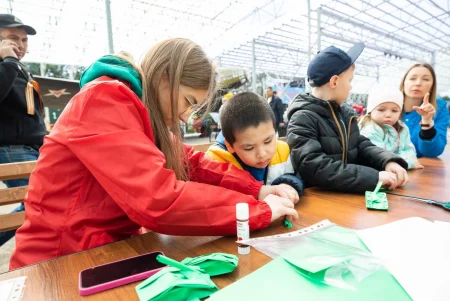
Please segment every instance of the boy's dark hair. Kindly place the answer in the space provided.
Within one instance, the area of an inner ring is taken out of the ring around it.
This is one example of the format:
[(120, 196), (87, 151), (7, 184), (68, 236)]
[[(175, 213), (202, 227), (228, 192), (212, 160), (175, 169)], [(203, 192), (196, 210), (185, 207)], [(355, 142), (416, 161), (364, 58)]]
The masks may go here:
[(269, 121), (272, 121), (275, 130), (275, 123), (276, 121), (275, 116), (268, 102), (257, 94), (250, 92), (243, 92), (232, 97), (224, 106), (221, 112), (220, 117), (222, 132), (226, 141), (232, 145), (234, 144), (235, 140), (234, 133), (244, 130), (250, 127), (256, 127), (261, 123)]

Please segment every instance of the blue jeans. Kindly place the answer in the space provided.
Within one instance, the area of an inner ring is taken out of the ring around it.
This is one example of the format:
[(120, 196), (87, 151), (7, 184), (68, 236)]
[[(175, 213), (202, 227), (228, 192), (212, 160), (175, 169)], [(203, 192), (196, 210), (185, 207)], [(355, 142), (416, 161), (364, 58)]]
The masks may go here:
[[(39, 155), (39, 152), (32, 148), (28, 146), (20, 145), (0, 145), (0, 164), (20, 162), (29, 161), (36, 161)], [(21, 178), (23, 179), (5, 180), (4, 182), (8, 188), (23, 186), (28, 186), (28, 178)], [(0, 246), (1, 246), (14, 236), (17, 230), (11, 230), (4, 232), (0, 232)], [(11, 213), (23, 211), (25, 210), (24, 204), (22, 202), (18, 207), (14, 209)]]

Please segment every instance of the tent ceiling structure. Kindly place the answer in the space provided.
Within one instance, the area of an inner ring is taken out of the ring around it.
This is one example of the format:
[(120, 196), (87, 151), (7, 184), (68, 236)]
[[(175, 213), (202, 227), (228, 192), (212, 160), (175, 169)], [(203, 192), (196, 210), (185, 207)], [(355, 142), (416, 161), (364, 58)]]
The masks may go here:
[(330, 45), (347, 48), (356, 41), (363, 41), (368, 45), (358, 62), (357, 75), (374, 80), (378, 77), (383, 78), (390, 74), (402, 74), (412, 62), (425, 61), (434, 64), (438, 77), (438, 90), (450, 92), (450, 0), (310, 0), (310, 26), (308, 26), (308, 0), (168, 0), (164, 1), (150, 0), (0, 0), (0, 13), (11, 12), (36, 29), (39, 34), (30, 37), (30, 53), (25, 57), (26, 61), (86, 66), (99, 57), (109, 52), (106, 2), (110, 4), (112, 43), (115, 51), (126, 50), (138, 58), (153, 44), (165, 38), (180, 36), (190, 38), (202, 46), (210, 56), (219, 58), (221, 66), (253, 69), (253, 47), (255, 52), (255, 72), (268, 72), (288, 77), (305, 77), (309, 56)]
[[(254, 61), (256, 72), (277, 72), (284, 75), (299, 76), (306, 76), (306, 68), (310, 58), (319, 50), (331, 45), (346, 49), (358, 41), (364, 41), (367, 47), (357, 62), (356, 75), (373, 78), (373, 82), (384, 76), (397, 76), (397, 82), (411, 64), (418, 62), (426, 62), (434, 65), (438, 78), (438, 91), (450, 91), (450, 1), (426, 0), (378, 0), (374, 1), (358, 0), (334, 0), (310, 10), (310, 30), (308, 24), (308, 14), (304, 13), (284, 21), (281, 25), (223, 52), (218, 58), (222, 66), (244, 66), (252, 71)], [(311, 46), (311, 53), (307, 52)]]
[(115, 51), (128, 51), (138, 58), (151, 46), (157, 42), (170, 37), (184, 37), (192, 39), (206, 49), (210, 57), (221, 53), (225, 46), (236, 41), (243, 41), (277, 18), (286, 14), (288, 9), (296, 5), (294, 0), (204, 0), (200, 1), (192, 0), (42, 0), (0, 0), (0, 13), (12, 13), (37, 30), (37, 36), (30, 36), (30, 52), (25, 58), (29, 61), (59, 64), (87, 65), (100, 56), (109, 52), (106, 2), (109, 3), (111, 20), (112, 38)]

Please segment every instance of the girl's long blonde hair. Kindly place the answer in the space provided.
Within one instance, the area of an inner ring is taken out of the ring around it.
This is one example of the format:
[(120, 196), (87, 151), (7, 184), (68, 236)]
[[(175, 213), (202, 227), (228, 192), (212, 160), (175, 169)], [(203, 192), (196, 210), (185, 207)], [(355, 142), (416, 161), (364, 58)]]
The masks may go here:
[[(362, 117), (362, 118), (359, 122), (360, 127), (362, 130), (367, 123), (372, 122), (372, 117), (371, 119), (370, 113), (369, 113)], [(400, 134), (404, 128), (400, 122), (401, 121), (400, 118), (399, 119), (393, 126), (396, 131)], [(384, 127), (382, 127), (383, 130), (386, 135), (386, 131)]]
[[(216, 84), (215, 69), (213, 63), (206, 55), (200, 46), (190, 40), (181, 38), (175, 38), (163, 41), (155, 45), (145, 54), (139, 67), (134, 64), (132, 56), (126, 52), (119, 52), (116, 56), (130, 63), (140, 74), (142, 85), (142, 100), (149, 114), (156, 145), (166, 157), (166, 168), (173, 170), (178, 180), (189, 181), (189, 167), (182, 142), (179, 124), (178, 95), (180, 84), (193, 88), (207, 90), (207, 98), (202, 107), (209, 111)], [(160, 98), (158, 87), (163, 76), (167, 76), (170, 89), (170, 98), (167, 104)], [(172, 123), (168, 126), (162, 108), (164, 106), (171, 106), (171, 116)]]
[[(206, 55), (200, 46), (190, 40), (181, 38), (175, 38), (163, 41), (157, 44), (148, 51), (141, 62), (143, 94), (142, 100), (148, 111), (157, 147), (162, 151), (166, 159), (166, 167), (174, 171), (178, 180), (189, 181), (189, 166), (187, 162), (180, 134), (178, 100), (180, 84), (193, 88), (207, 90), (207, 99), (204, 104), (209, 108), (211, 104), (216, 82), (215, 69), (212, 62)], [(160, 97), (158, 87), (163, 76), (167, 76), (170, 89), (170, 96), (169, 103), (163, 103)], [(167, 126), (162, 106), (171, 106), (171, 124)]]

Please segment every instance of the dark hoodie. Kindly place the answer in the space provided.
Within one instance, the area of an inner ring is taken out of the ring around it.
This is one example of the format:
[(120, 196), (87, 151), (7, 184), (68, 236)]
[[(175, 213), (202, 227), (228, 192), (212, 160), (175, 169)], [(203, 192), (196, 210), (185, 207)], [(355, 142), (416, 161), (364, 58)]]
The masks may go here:
[(360, 193), (374, 189), (379, 179), (379, 171), (384, 170), (387, 163), (391, 161), (396, 162), (406, 169), (408, 164), (401, 157), (377, 147), (366, 138), (360, 134), (357, 124), (357, 119), (353, 114), (352, 109), (347, 105), (340, 106), (334, 101), (325, 101), (308, 94), (297, 95), (288, 110), (288, 118), (287, 141), (291, 150), (291, 159), (296, 173), (306, 182), (307, 186), (316, 186), (340, 191)]

